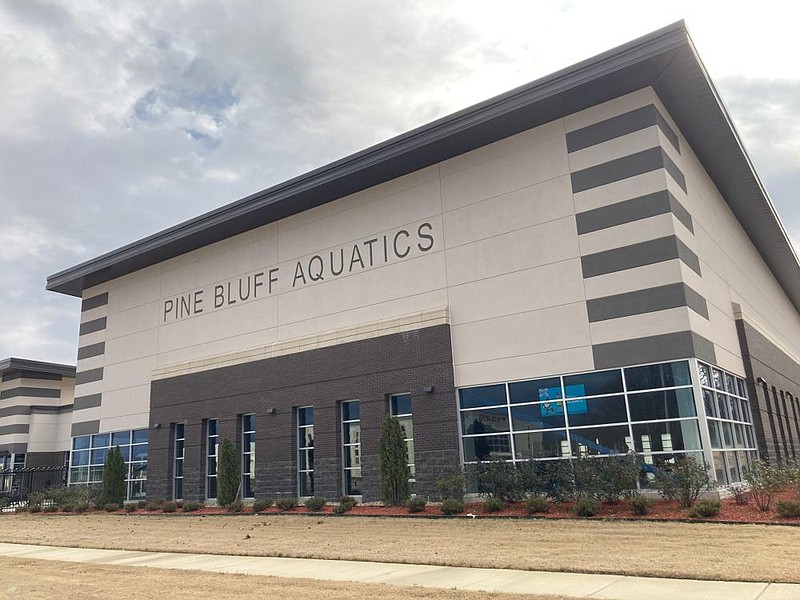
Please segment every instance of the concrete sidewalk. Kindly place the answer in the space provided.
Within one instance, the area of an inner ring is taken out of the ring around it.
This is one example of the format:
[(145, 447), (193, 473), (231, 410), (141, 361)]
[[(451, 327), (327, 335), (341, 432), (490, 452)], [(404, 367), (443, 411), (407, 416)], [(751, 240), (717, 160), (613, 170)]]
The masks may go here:
[(87, 549), (0, 543), (0, 556), (20, 558), (110, 565), (208, 571), (212, 572), (385, 584), (493, 592), (549, 594), (588, 598), (628, 600), (800, 600), (800, 584), (728, 582), (636, 577), (613, 575), (564, 573), (366, 562), (221, 555)]

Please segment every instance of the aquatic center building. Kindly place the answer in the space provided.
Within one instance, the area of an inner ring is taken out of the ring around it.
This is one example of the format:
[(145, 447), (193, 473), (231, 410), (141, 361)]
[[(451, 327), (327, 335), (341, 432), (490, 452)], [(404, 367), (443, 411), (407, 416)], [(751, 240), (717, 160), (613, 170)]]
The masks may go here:
[(378, 439), (386, 414), (402, 420), (417, 494), (435, 496), (435, 479), (481, 460), (564, 460), (574, 456), (637, 453), (654, 468), (688, 455), (711, 464), (719, 483), (733, 482), (759, 453), (770, 461), (794, 458), (800, 445), (800, 266), (791, 244), (682, 23), (677, 23), (574, 66), (49, 277), (47, 289), (83, 298), (74, 403), (69, 419), (70, 482), (97, 482), (107, 448), (120, 444), (129, 463), (129, 497), (214, 499), (218, 448), (224, 437), (236, 442), (241, 458), (244, 497), (357, 495), (370, 501), (380, 497)]

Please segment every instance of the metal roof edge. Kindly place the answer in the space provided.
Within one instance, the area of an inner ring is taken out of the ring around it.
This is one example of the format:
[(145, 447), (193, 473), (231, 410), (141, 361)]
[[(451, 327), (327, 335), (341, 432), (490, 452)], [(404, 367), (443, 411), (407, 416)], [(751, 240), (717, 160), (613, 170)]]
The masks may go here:
[(29, 371), (36, 371), (46, 373), (64, 375), (74, 377), (76, 372), (76, 366), (57, 363), (53, 363), (13, 357), (0, 360), (0, 373), (12, 370)]

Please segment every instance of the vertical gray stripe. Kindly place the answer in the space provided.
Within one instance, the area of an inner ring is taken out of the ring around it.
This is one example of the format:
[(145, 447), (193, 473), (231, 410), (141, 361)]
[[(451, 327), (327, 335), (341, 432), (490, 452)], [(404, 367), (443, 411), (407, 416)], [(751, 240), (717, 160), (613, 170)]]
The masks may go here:
[(595, 369), (619, 367), (628, 365), (696, 357), (708, 362), (716, 364), (716, 358), (713, 343), (701, 336), (691, 331), (672, 333), (594, 345), (592, 347)]
[(584, 234), (639, 220), (671, 212), (691, 231), (693, 231), (692, 218), (688, 212), (668, 190), (663, 190), (653, 193), (576, 214), (577, 229), (579, 234)]
[(75, 384), (78, 385), (97, 381), (102, 380), (103, 376), (103, 369), (101, 366), (100, 368), (92, 369), (80, 372), (76, 374)]
[(106, 329), (107, 320), (105, 316), (100, 318), (85, 322), (80, 325), (79, 335), (84, 335), (98, 331)]
[(98, 307), (103, 306), (108, 304), (108, 292), (107, 292), (91, 297), (83, 299), (81, 309), (82, 312), (90, 310)]
[(587, 278), (646, 265), (674, 259), (680, 259), (697, 272), (700, 273), (699, 258), (675, 236), (664, 237), (592, 254), (581, 257), (583, 277)]
[(73, 437), (86, 435), (99, 433), (99, 420), (73, 423), (71, 427), (71, 436)]
[(74, 398), (74, 410), (77, 411), (97, 407), (101, 405), (102, 395), (103, 394), (97, 393)]
[(571, 174), (571, 179), (573, 194), (663, 168), (671, 175), (682, 188), (686, 192), (685, 178), (673, 161), (666, 154), (663, 149), (659, 146), (584, 169)]
[(672, 284), (588, 300), (587, 305), (589, 321), (594, 322), (659, 311), (679, 307), (687, 306), (708, 319), (707, 305), (703, 297), (683, 283)]
[(78, 350), (77, 358), (80, 360), (97, 356), (104, 354), (105, 346), (105, 342), (101, 342), (89, 345), (81, 347)]
[(678, 137), (655, 106), (651, 104), (571, 132), (566, 134), (568, 152), (573, 152), (613, 139), (653, 126), (658, 126), (672, 145), (680, 152)]

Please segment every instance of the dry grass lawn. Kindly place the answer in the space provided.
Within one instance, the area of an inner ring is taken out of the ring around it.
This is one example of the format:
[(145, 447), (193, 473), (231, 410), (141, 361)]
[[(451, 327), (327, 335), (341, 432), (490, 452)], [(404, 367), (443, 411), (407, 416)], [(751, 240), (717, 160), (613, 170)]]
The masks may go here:
[(447, 520), (287, 516), (134, 516), (98, 514), (69, 516), (15, 514), (0, 516), (0, 541), (81, 547), (360, 560), (463, 566), (602, 573), (689, 578), (800, 583), (800, 528), (785, 526), (562, 520)]
[(166, 598), (173, 600), (196, 600), (200, 598), (302, 598), (306, 600), (357, 600), (399, 598), (414, 600), (567, 600), (561, 596), (526, 595), (473, 592), (415, 587), (391, 586), (254, 576), (154, 569), (145, 570), (140, 567), (123, 567), (0, 558), (0, 599), (51, 600), (105, 600), (111, 597), (123, 597), (127, 600)]

